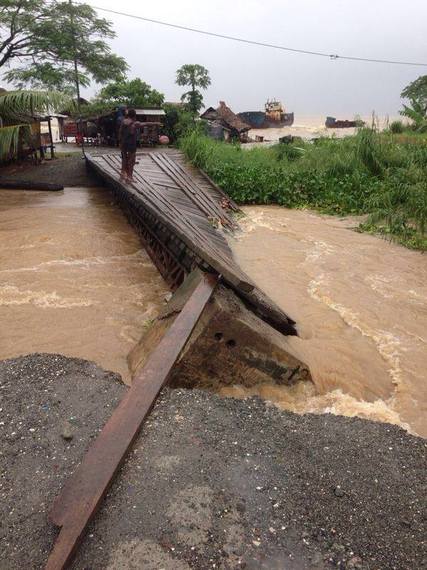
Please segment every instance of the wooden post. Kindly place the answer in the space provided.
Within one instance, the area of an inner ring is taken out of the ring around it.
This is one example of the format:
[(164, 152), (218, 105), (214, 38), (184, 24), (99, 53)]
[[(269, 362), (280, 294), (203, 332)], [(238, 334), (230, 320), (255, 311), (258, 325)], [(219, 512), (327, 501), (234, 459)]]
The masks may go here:
[(51, 118), (52, 117), (48, 116), (48, 127), (50, 139), (50, 143), (51, 159), (55, 158), (54, 157), (54, 148), (52, 131), (51, 122)]

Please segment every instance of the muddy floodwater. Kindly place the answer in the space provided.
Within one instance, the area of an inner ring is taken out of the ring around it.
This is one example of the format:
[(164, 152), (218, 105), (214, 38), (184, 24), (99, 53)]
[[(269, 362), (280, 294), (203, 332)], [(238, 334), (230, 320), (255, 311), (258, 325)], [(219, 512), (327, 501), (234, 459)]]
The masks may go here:
[(310, 366), (314, 383), (301, 383), (291, 388), (269, 385), (248, 389), (239, 386), (222, 389), (223, 394), (243, 397), (256, 393), (284, 408), (299, 412), (329, 412), (400, 424), (413, 433), (427, 437), (427, 256), (376, 237), (355, 232), (356, 221), (320, 215), (307, 211), (288, 210), (278, 207), (244, 207), (247, 217), (241, 221), (242, 233), (229, 241), (235, 255), (244, 270), (297, 322), (299, 337), (289, 337), (291, 350)]
[(139, 339), (143, 330), (157, 314), (168, 289), (140, 243), (137, 236), (106, 189), (72, 188), (59, 193), (39, 192), (0, 191), (0, 359), (36, 352), (60, 353), (95, 361), (105, 369), (120, 373), (127, 383), (130, 379), (126, 356)]

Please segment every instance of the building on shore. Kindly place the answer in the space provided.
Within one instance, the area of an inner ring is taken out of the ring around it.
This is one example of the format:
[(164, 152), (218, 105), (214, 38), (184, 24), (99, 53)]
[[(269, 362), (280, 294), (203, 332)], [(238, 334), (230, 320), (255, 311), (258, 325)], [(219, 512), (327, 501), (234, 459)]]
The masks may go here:
[[(94, 143), (112, 146), (117, 146), (121, 121), (123, 119), (126, 107), (121, 106), (98, 115), (84, 117), (81, 121), (70, 118), (65, 124), (64, 132), (65, 142), (69, 138), (83, 137), (87, 140), (88, 144)], [(144, 124), (138, 135), (138, 140), (141, 145), (152, 145), (158, 143), (165, 117), (165, 111), (161, 108), (149, 107), (151, 108), (136, 108), (136, 120)]]
[(224, 101), (220, 101), (219, 107), (217, 108), (210, 107), (203, 112), (200, 117), (202, 120), (206, 121), (208, 128), (208, 134), (213, 138), (220, 140), (238, 140), (242, 142), (248, 142), (248, 132), (251, 127), (241, 119), (228, 107)]

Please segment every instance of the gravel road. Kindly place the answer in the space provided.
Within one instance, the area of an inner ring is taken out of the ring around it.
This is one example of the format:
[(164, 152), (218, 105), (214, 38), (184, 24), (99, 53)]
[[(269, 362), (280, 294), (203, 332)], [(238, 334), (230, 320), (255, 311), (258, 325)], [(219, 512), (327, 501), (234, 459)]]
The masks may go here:
[[(417, 570), (427, 566), (425, 545), (427, 509), (422, 502), (426, 495), (426, 441), (409, 435), (397, 426), (329, 415), (297, 415), (282, 411), (258, 399), (241, 400), (225, 399), (199, 390), (165, 389), (86, 537), (75, 562), (74, 569), (109, 570), (143, 570), (268, 569), (299, 570), (337, 568), (368, 570)], [(1, 453), (0, 568), (5, 570), (42, 568), (56, 532), (47, 521), (46, 514), (64, 479), (69, 475), (125, 390), (117, 377), (88, 362), (55, 355), (31, 355), (0, 363)]]

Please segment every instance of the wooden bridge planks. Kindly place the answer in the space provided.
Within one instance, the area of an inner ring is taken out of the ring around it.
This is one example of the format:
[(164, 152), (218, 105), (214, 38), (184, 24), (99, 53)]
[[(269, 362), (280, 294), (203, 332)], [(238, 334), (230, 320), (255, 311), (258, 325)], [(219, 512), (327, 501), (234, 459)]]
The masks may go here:
[(183, 163), (179, 164), (173, 158), (159, 158), (162, 152), (156, 153), (138, 153), (134, 173), (135, 183), (127, 184), (120, 180), (120, 156), (116, 154), (87, 155), (88, 163), (97, 170), (101, 176), (106, 177), (118, 184), (125, 191), (135, 196), (150, 213), (155, 216), (186, 244), (185, 245), (217, 272), (234, 287), (249, 293), (255, 286), (234, 260), (231, 251), (222, 233), (212, 225), (222, 221), (228, 228), (237, 227), (231, 216), (220, 204), (226, 195), (209, 185), (203, 176), (198, 180), (183, 167)]
[[(191, 267), (202, 264), (206, 268), (210, 267), (218, 273), (223, 275), (224, 280), (258, 316), (285, 335), (296, 335), (295, 323), (279, 307), (251, 282), (250, 278), (243, 272), (234, 260), (232, 253), (222, 232), (216, 229), (209, 220), (211, 212), (214, 219), (218, 219), (217, 210), (219, 204), (227, 203), (230, 211), (226, 213), (231, 218), (231, 211), (239, 211), (238, 206), (204, 173), (186, 162), (182, 153), (174, 148), (166, 151), (159, 151), (138, 153), (135, 171), (136, 184), (124, 184), (120, 179), (120, 157), (117, 153), (105, 155), (87, 155), (88, 163), (107, 179), (142, 205), (143, 209), (169, 231), (175, 240), (180, 240), (182, 247), (187, 249), (187, 264), (192, 258)], [(181, 255), (175, 247), (169, 254), (174, 258)], [(203, 197), (205, 207), (200, 207), (199, 196)], [(205, 200), (210, 200), (209, 209), (207, 214)], [(170, 162), (175, 163), (172, 175)], [(161, 155), (167, 155), (167, 159), (157, 158)]]

